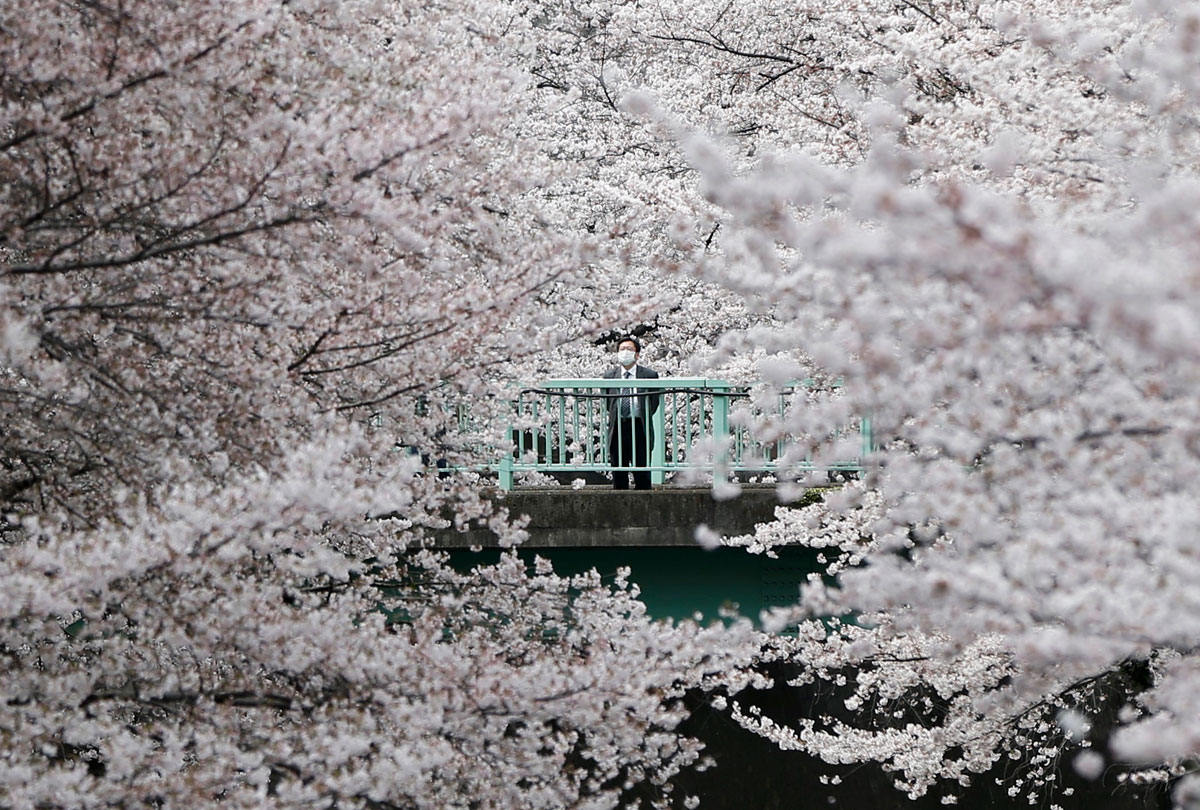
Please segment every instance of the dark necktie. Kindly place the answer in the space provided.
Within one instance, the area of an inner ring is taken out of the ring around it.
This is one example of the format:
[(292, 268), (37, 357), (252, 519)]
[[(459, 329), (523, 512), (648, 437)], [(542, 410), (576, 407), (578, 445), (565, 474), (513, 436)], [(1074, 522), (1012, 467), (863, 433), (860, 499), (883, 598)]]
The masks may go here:
[[(620, 401), (620, 416), (623, 418), (630, 418), (632, 415), (632, 400), (630, 394), (632, 394), (632, 389), (628, 388), (622, 388), (622, 397)], [(624, 374), (624, 379), (628, 380), (631, 376), (631, 372), (627, 371)]]

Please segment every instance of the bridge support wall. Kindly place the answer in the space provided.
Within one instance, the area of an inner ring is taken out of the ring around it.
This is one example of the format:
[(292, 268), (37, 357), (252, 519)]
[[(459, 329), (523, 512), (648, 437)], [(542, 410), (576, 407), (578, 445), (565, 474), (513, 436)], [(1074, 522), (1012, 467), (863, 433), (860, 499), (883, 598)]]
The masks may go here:
[[(709, 487), (617, 491), (602, 487), (588, 487), (577, 490), (566, 487), (525, 488), (496, 494), (496, 502), (507, 507), (513, 516), (529, 515), (529, 538), (522, 546), (526, 548), (567, 548), (695, 546), (695, 527), (702, 523), (720, 534), (729, 536), (753, 532), (756, 523), (770, 522), (779, 503), (774, 486), (745, 487), (737, 498), (720, 501), (714, 500)], [(484, 529), (473, 528), (465, 533), (447, 529), (437, 536), (436, 545), (440, 548), (497, 547), (496, 538)]]

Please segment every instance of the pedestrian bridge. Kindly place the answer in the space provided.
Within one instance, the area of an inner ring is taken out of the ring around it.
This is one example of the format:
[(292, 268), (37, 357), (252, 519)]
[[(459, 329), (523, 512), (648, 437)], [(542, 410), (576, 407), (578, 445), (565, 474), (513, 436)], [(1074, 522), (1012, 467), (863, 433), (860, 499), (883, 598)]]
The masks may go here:
[[(706, 550), (695, 541), (700, 524), (725, 537), (753, 533), (756, 524), (772, 521), (780, 499), (774, 484), (750, 482), (756, 478), (799, 478), (823, 486), (858, 475), (873, 446), (870, 422), (864, 417), (820, 440), (783, 431), (789, 409), (805, 406), (817, 392), (809, 380), (769, 395), (720, 380), (692, 378), (624, 379), (551, 379), (517, 390), (501, 432), (507, 446), (485, 470), (497, 476), (491, 496), (515, 518), (526, 517), (528, 537), (518, 553), (530, 561), (534, 554), (548, 558), (560, 574), (596, 569), (607, 576), (628, 567), (652, 615), (682, 618), (697, 613), (710, 617), (733, 604), (751, 617), (761, 609), (794, 602), (800, 582), (821, 569), (815, 550), (781, 549), (775, 559), (732, 548)], [(607, 438), (611, 400), (628, 395), (659, 398), (651, 420), (643, 423), (654, 437), (645, 467), (611, 457)], [(497, 555), (497, 537), (484, 528), (470, 527), (465, 531), (441, 530), (433, 545), (448, 552), (454, 565), (468, 568)], [(612, 470), (649, 471), (654, 489), (614, 491), (606, 478)], [(808, 489), (802, 503), (821, 498), (821, 489)]]

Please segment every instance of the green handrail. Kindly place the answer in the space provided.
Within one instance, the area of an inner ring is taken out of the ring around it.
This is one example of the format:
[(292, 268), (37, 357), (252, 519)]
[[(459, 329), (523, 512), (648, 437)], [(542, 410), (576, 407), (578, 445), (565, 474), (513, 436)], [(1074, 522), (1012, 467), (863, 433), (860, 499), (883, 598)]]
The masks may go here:
[[(519, 390), (515, 396), (513, 417), (505, 433), (511, 449), (489, 467), (497, 472), (500, 489), (513, 489), (516, 475), (523, 472), (570, 473), (624, 471), (650, 471), (652, 483), (664, 484), (667, 474), (696, 468), (724, 472), (773, 472), (792, 437), (781, 437), (767, 443), (756, 440), (743, 428), (731, 425), (731, 400), (749, 397), (748, 389), (721, 380), (700, 378), (622, 379), (594, 378), (556, 378)], [(609, 413), (608, 400), (621, 396), (620, 389), (634, 389), (634, 396), (661, 398), (651, 420), (654, 438), (647, 467), (630, 464), (630, 459), (610, 459), (607, 435)], [(859, 419), (861, 456), (816, 466), (807, 452), (798, 469), (846, 473), (861, 473), (863, 460), (875, 450), (869, 417)]]

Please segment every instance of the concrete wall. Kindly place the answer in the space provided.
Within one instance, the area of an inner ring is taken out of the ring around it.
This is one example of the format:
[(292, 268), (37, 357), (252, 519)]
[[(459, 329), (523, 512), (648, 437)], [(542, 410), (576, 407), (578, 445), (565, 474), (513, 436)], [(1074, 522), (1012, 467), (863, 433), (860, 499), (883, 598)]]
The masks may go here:
[[(773, 486), (746, 486), (736, 499), (715, 501), (708, 487), (670, 487), (644, 491), (591, 487), (575, 490), (568, 487), (523, 488), (507, 492), (496, 491), (493, 497), (514, 515), (529, 515), (527, 530), (530, 536), (524, 548), (564, 548), (650, 546), (695, 546), (695, 526), (703, 524), (726, 536), (752, 532), (756, 523), (772, 521), (778, 500)], [(467, 532), (443, 531), (436, 537), (438, 548), (496, 547), (495, 537), (485, 530), (473, 529)]]

